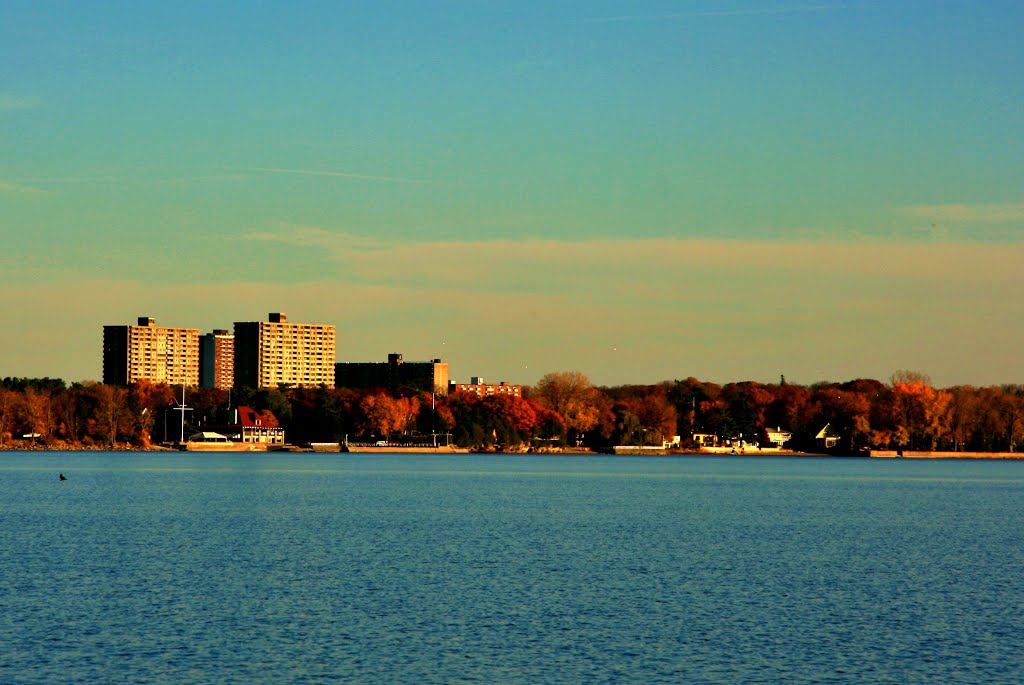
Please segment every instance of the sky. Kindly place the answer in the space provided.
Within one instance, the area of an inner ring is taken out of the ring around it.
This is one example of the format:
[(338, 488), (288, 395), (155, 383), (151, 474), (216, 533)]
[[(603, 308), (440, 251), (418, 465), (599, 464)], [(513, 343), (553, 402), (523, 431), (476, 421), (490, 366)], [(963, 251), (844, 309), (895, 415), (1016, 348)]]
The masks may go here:
[(0, 376), (48, 376), (77, 381), (101, 379), (102, 326), (154, 316), (158, 324), (211, 330), (285, 311), (291, 321), (335, 324), (338, 361), (382, 361), (393, 351), (410, 360), (445, 359), (454, 378), (533, 384), (547, 372), (579, 370), (600, 386), (682, 379), (807, 383), (889, 377), (898, 368), (928, 372), (936, 385), (1024, 383), (1024, 40), (1024, 4), (1016, 0), (891, 0), (886, 2), (705, 0), (557, 3), (523, 0), (166, 3), (6, 0), (0, 6), (0, 297), (6, 306), (0, 333)]

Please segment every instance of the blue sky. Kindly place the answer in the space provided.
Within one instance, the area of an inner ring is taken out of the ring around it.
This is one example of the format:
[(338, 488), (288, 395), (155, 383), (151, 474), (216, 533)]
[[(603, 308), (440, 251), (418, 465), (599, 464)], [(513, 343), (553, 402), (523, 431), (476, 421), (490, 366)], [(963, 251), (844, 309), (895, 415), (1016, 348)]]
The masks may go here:
[(0, 375), (52, 375), (79, 380), (99, 377), (101, 326), (147, 317), (208, 330), (286, 310), (292, 320), (336, 323), (339, 360), (446, 357), (456, 379), (475, 375), (530, 384), (547, 371), (579, 369), (599, 383), (652, 382), (692, 375), (719, 381), (885, 378), (896, 368), (920, 368), (940, 384), (1021, 382), (1021, 233), (1024, 228), (1024, 46), (1024, 6), (1015, 2), (594, 2), (585, 4), (462, 2), (186, 3), (5, 2), (0, 12), (0, 290), (12, 307), (0, 346)]

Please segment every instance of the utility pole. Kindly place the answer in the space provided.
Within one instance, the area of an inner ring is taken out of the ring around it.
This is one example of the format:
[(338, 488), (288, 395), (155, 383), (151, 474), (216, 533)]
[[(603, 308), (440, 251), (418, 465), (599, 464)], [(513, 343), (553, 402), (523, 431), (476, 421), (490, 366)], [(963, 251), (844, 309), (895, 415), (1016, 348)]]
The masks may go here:
[(186, 390), (186, 386), (182, 383), (182, 402), (180, 407), (176, 407), (175, 409), (181, 412), (181, 422), (180, 445), (184, 445), (184, 419), (186, 411), (191, 411), (191, 408), (188, 408), (185, 403)]

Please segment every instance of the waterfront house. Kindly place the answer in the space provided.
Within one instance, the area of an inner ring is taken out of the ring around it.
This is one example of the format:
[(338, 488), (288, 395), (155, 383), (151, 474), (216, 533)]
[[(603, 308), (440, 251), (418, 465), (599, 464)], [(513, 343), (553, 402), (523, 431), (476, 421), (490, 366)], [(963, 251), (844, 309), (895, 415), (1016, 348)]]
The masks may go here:
[(234, 442), (273, 445), (283, 445), (285, 441), (285, 433), (284, 428), (277, 425), (276, 419), (271, 415), (269, 420), (265, 420), (262, 414), (247, 406), (238, 406), (235, 411), (235, 422), (223, 425), (214, 425), (206, 426), (207, 430), (215, 430)]
[(773, 444), (778, 447), (782, 447), (787, 442), (792, 439), (792, 432), (783, 430), (778, 427), (773, 428), (765, 428), (767, 443)]
[(699, 447), (712, 447), (717, 446), (718, 442), (717, 435), (713, 434), (694, 433), (692, 437), (694, 444)]
[(815, 435), (815, 443), (818, 448), (831, 449), (837, 445), (841, 437), (828, 423)]

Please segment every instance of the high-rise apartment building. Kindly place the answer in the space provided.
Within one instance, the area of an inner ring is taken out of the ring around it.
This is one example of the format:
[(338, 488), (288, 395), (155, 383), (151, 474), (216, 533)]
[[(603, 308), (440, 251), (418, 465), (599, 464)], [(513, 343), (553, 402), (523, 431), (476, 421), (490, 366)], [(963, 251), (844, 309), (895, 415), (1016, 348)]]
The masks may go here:
[(235, 387), (274, 388), (284, 385), (292, 387), (334, 387), (335, 361), (335, 329), (334, 325), (289, 323), (284, 313), (270, 313), (268, 322), (234, 322), (234, 383)]
[(152, 317), (138, 317), (138, 325), (106, 325), (103, 330), (103, 383), (113, 385), (126, 385), (142, 379), (175, 385), (197, 386), (199, 382), (199, 330), (194, 328), (182, 328), (158, 326)]
[(234, 382), (234, 337), (227, 330), (215, 329), (212, 333), (204, 334), (200, 339), (200, 387), (207, 388), (228, 389), (232, 387)]

